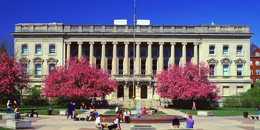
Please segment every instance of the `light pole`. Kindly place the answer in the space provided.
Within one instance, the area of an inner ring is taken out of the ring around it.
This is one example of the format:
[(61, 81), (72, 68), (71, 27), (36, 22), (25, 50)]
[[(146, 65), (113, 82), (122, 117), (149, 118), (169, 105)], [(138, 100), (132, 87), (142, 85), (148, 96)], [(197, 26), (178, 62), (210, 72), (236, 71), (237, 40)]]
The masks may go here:
[(132, 107), (135, 108), (135, 23), (136, 9), (136, 0), (134, 0), (134, 11), (133, 26), (134, 35), (133, 50), (133, 94), (132, 103)]

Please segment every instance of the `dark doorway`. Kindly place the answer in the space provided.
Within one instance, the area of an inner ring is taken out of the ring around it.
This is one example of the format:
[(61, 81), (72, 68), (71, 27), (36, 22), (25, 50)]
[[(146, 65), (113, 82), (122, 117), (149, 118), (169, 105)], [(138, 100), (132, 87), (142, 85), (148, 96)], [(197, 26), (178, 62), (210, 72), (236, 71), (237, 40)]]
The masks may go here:
[[(129, 88), (129, 99), (132, 99), (133, 98), (133, 85), (130, 85)], [(134, 88), (135, 89), (134, 92), (136, 93), (136, 89)], [(135, 98), (136, 96), (136, 94), (134, 94)]]
[(124, 86), (123, 85), (119, 85), (117, 91), (117, 98), (121, 98), (124, 97)]
[(142, 85), (141, 88), (141, 99), (147, 99), (147, 86), (146, 85)]

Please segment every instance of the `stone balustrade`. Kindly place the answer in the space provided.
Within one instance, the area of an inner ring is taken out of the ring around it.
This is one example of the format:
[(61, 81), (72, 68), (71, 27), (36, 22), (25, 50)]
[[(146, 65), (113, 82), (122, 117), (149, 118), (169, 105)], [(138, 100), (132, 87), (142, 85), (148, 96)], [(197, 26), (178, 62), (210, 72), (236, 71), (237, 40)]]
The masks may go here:
[[(122, 32), (126, 33), (129, 32), (133, 32), (133, 25), (66, 25), (62, 23), (48, 23), (44, 24), (40, 23), (27, 23), (21, 23), (15, 25), (15, 32), (65, 32), (63, 33), (70, 32), (89, 33), (93, 32), (98, 33), (98, 32), (102, 33), (107, 32), (111, 33), (112, 32)], [(136, 28), (136, 33), (249, 33), (249, 26), (243, 25), (207, 25), (189, 26), (183, 25), (185, 26), (169, 25), (137, 25)]]

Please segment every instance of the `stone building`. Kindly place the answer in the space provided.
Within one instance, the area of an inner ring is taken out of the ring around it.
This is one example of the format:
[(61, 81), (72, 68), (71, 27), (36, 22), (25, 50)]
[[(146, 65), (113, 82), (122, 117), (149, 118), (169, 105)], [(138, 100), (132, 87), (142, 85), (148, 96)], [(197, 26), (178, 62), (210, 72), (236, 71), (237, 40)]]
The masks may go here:
[[(213, 70), (209, 77), (211, 82), (218, 82), (217, 86), (221, 89), (221, 96), (228, 96), (243, 92), (250, 88), (250, 38), (253, 34), (249, 30), (249, 26), (239, 25), (210, 25), (188, 26), (158, 25), (136, 25), (135, 66), (133, 64), (133, 25), (68, 25), (60, 23), (51, 23), (47, 24), (15, 24), (15, 30), (12, 34), (14, 37), (16, 59), (23, 63), (27, 67), (27, 71), (31, 78), (29, 85), (39, 87), (43, 84), (44, 79), (54, 67), (64, 65), (65, 60), (75, 56), (81, 57), (83, 55), (87, 57), (91, 64), (95, 64), (101, 68), (109, 70), (111, 74), (118, 82), (118, 87), (117, 92), (111, 94), (106, 97), (112, 103), (121, 103), (128, 107), (130, 105), (131, 99), (134, 93), (137, 102), (144, 103), (152, 103), (160, 98), (155, 91), (155, 81), (153, 75), (159, 73), (163, 68), (167, 70), (168, 64), (184, 65), (188, 60), (196, 64), (204, 61)], [(133, 73), (135, 73), (135, 86), (133, 86)], [(133, 67), (135, 67), (135, 72), (133, 72)]]

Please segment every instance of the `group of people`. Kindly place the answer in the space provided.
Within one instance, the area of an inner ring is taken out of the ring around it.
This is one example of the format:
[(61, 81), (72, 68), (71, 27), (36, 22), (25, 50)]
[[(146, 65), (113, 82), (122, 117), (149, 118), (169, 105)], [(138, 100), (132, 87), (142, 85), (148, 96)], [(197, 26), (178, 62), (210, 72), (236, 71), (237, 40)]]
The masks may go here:
[[(184, 120), (185, 118), (186, 122), (186, 128), (193, 128), (194, 122), (193, 118), (192, 120), (192, 115), (190, 115), (188, 111), (187, 111), (183, 117)], [(172, 122), (172, 128), (179, 128), (180, 125), (179, 120), (177, 116), (174, 116), (174, 118)]]
[[(120, 119), (118, 114), (116, 114), (115, 119), (111, 125), (107, 126), (108, 129), (110, 130), (115, 129), (121, 129), (120, 124)], [(96, 118), (95, 123), (96, 127), (101, 129), (102, 130), (103, 130), (104, 127), (105, 129), (106, 125), (105, 123), (105, 125), (101, 123), (103, 122), (101, 121), (105, 120), (103, 119), (103, 115), (101, 114)]]
[[(14, 107), (13, 105), (14, 109), (15, 119), (21, 119), (20, 113), (19, 110), (19, 106), (17, 102), (15, 100), (14, 103)], [(7, 103), (6, 107), (7, 105), (7, 114), (11, 114), (11, 110), (12, 106), (11, 108), (12, 104), (10, 100), (8, 100)], [(36, 114), (38, 118), (38, 112), (37, 114), (36, 110), (34, 106), (31, 111), (32, 112), (28, 112), (27, 115), (29, 118), (29, 114), (32, 114), (32, 117), (35, 113)]]
[(141, 111), (142, 116), (143, 115), (148, 114), (156, 114), (157, 113), (157, 109), (155, 109), (151, 107), (150, 108), (151, 111), (149, 113), (149, 110), (144, 107)]

